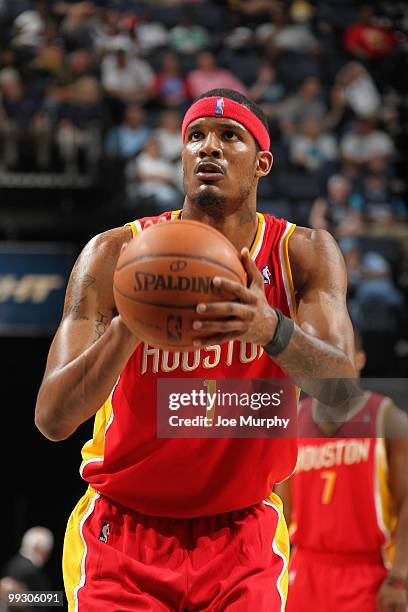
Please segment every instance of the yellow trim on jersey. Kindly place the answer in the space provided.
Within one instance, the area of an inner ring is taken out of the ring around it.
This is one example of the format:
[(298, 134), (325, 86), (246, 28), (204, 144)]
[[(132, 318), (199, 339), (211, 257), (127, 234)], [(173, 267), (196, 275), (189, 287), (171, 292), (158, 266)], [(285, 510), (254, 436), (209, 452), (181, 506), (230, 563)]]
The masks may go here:
[(289, 287), (292, 306), (294, 317), (295, 322), (297, 313), (296, 305), (295, 290), (293, 280), (289, 255), (289, 239), (293, 233), (296, 228), (296, 224), (292, 224), (283, 240), (284, 240), (283, 247), (283, 251), (285, 267), (285, 271), (287, 278)]
[(268, 498), (263, 503), (273, 507), (278, 514), (278, 522), (274, 538), (272, 544), (273, 551), (282, 558), (283, 564), (282, 570), (277, 581), (277, 589), (280, 594), (282, 603), (280, 612), (284, 612), (286, 604), (288, 589), (288, 567), (289, 563), (290, 547), (288, 531), (283, 511), (283, 503), (279, 496), (275, 493), (271, 492)]
[(178, 209), (180, 210), (172, 211), (171, 214), (171, 220), (179, 219), (182, 212), (182, 209)]
[(93, 437), (85, 443), (82, 449), (82, 462), (80, 468), (80, 474), (82, 475), (83, 470), (87, 464), (97, 461), (103, 461), (104, 457), (105, 435), (113, 416), (113, 411), (111, 398), (111, 394), (106, 401), (97, 412), (95, 416), (93, 432)]
[(263, 229), (265, 224), (265, 219), (263, 214), (259, 212), (257, 212), (258, 222), (257, 232), (256, 233), (255, 238), (251, 246), (250, 251), (250, 256), (252, 257), (256, 250), (258, 246), (261, 237), (263, 233)]
[(85, 560), (87, 552), (87, 548), (82, 533), (82, 527), (86, 519), (92, 514), (96, 500), (100, 496), (90, 486), (86, 493), (79, 501), (75, 507), (69, 518), (65, 534), (64, 542), (62, 563), (64, 586), (68, 602), (68, 612), (75, 612), (79, 609), (77, 600), (78, 592), (85, 582), (86, 577), (85, 570)]
[(134, 237), (138, 234), (138, 230), (136, 225), (134, 221), (132, 221), (125, 224), (125, 227), (130, 227), (132, 232), (133, 237)]
[(386, 539), (383, 548), (383, 557), (386, 567), (390, 568), (393, 561), (395, 550), (395, 542), (393, 536), (397, 523), (397, 517), (395, 511), (389, 486), (389, 475), (385, 437), (385, 420), (389, 411), (393, 404), (391, 399), (385, 397), (385, 401), (381, 408), (379, 418), (378, 437), (376, 441), (375, 455), (376, 463), (376, 493), (378, 496), (377, 512), (381, 515), (377, 516), (378, 524)]

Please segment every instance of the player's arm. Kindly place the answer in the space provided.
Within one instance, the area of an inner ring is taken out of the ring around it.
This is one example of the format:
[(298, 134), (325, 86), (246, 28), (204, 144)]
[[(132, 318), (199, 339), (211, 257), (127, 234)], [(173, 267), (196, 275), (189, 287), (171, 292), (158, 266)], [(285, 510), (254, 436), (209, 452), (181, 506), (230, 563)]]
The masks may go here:
[(337, 244), (332, 236), (324, 230), (311, 230), (307, 228), (297, 228), (289, 242), (289, 253), (297, 300), (297, 321), (289, 345), (274, 359), (291, 376), (311, 379), (328, 378), (355, 378), (354, 357), (354, 335), (346, 304), (347, 284), (347, 274), (343, 257)]
[(393, 502), (397, 517), (397, 524), (395, 532), (395, 538), (396, 544), (394, 560), (391, 568), (378, 593), (378, 604), (379, 612), (405, 612), (407, 604), (408, 570), (408, 473), (407, 469), (408, 463), (408, 416), (393, 406), (388, 412), (386, 417), (385, 430), (389, 470), (389, 483)]
[(292, 513), (292, 499), (291, 482), (291, 478), (289, 478), (284, 481), (274, 486), (274, 491), (281, 499), (283, 503), (283, 510), (287, 526), (291, 525)]
[[(297, 228), (289, 242), (289, 254), (293, 272), (298, 304), (297, 321), (288, 343), (280, 353), (272, 357), (290, 377), (301, 379), (301, 387), (315, 395), (315, 380), (329, 378), (350, 379), (356, 376), (353, 353), (354, 336), (346, 305), (347, 276), (343, 257), (333, 237), (324, 230), (312, 230), (305, 228)], [(198, 304), (197, 311), (201, 314), (207, 313), (217, 320), (194, 321), (194, 329), (205, 332), (213, 331), (212, 337), (196, 341), (197, 346), (204, 344), (215, 344), (236, 338), (264, 346), (268, 355), (268, 345), (274, 337), (278, 323), (277, 311), (268, 304), (265, 296), (263, 278), (249, 255), (248, 249), (243, 249), (242, 260), (248, 275), (248, 288), (223, 278), (215, 278), (213, 282), (221, 290), (235, 295), (239, 301), (210, 304)]]
[(130, 228), (118, 228), (104, 233), (91, 240), (81, 253), (72, 271), (67, 288), (63, 315), (49, 352), (45, 373), (38, 395), (35, 414), (35, 422), (40, 431), (48, 438), (55, 441), (65, 439), (75, 431), (79, 425), (95, 414), (109, 395), (119, 375), (139, 341), (127, 328), (121, 319), (116, 314), (112, 288), (114, 271), (122, 244), (132, 238)]

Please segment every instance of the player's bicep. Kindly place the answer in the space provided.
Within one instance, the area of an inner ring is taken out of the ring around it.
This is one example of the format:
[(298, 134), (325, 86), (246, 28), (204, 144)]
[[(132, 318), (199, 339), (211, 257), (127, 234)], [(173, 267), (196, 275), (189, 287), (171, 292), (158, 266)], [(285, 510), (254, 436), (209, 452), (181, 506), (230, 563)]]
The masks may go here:
[(306, 282), (298, 294), (298, 303), (297, 320), (298, 324), (305, 332), (317, 337), (341, 349), (354, 361), (354, 349), (353, 351), (354, 339), (352, 327), (347, 308), (347, 274), (343, 257), (338, 246), (330, 234), (322, 230), (314, 232), (313, 247), (313, 258)]
[(121, 240), (114, 240), (101, 236), (94, 239), (85, 247), (74, 266), (67, 286), (62, 319), (50, 349), (46, 369), (45, 376), (62, 367), (74, 359), (93, 343), (101, 337), (109, 325), (115, 313), (112, 284), (115, 265), (119, 254)]

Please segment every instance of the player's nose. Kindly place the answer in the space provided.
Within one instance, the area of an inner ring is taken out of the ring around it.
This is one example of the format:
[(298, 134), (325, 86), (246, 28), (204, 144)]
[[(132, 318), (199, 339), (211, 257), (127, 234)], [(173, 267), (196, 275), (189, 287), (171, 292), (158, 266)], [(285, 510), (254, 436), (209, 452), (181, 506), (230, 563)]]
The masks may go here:
[(199, 152), (200, 159), (203, 159), (207, 157), (221, 158), (222, 154), (221, 142), (215, 133), (209, 132), (206, 137), (202, 142)]

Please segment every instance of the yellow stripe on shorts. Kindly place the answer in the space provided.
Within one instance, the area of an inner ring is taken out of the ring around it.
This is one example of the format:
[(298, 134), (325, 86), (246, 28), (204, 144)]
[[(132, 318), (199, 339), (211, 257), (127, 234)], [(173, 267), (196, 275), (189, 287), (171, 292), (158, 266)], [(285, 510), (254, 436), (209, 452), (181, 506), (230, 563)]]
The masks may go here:
[(69, 612), (78, 612), (78, 591), (84, 585), (86, 577), (85, 572), (85, 563), (87, 551), (87, 547), (82, 534), (82, 527), (87, 518), (92, 514), (96, 501), (99, 496), (90, 486), (86, 493), (79, 501), (70, 516), (68, 522), (64, 540), (63, 558), (62, 561), (64, 586), (68, 602), (68, 608)]
[(288, 531), (283, 511), (283, 503), (277, 494), (272, 491), (268, 498), (263, 503), (274, 508), (278, 515), (278, 522), (274, 538), (272, 542), (272, 548), (275, 553), (282, 558), (283, 565), (282, 570), (278, 578), (276, 586), (281, 598), (281, 608), (280, 612), (284, 612), (285, 609), (288, 591), (288, 567), (289, 563), (290, 547)]

